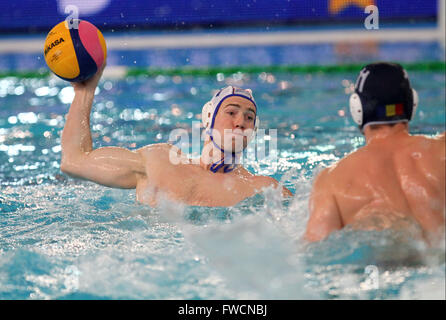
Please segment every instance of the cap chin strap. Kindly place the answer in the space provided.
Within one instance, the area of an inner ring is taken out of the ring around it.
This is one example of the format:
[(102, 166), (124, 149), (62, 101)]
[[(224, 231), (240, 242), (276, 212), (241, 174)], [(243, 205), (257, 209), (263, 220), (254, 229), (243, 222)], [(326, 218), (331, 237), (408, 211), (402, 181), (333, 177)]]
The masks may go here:
[(214, 146), (214, 148), (218, 148), (223, 155), (223, 157), (212, 163), (210, 167), (210, 171), (217, 173), (219, 169), (223, 167), (223, 172), (226, 173), (233, 171), (238, 165), (241, 153), (243, 152), (243, 150), (229, 151), (224, 150), (220, 145), (216, 143), (212, 134), (212, 129), (206, 131), (210, 138)]
[(228, 158), (224, 157), (223, 158), (216, 162), (212, 163), (209, 170), (213, 172), (213, 173), (217, 173), (222, 167), (224, 173), (228, 173), (236, 169), (238, 165), (237, 162), (238, 162), (238, 158), (234, 157), (231, 157), (231, 163), (229, 164), (227, 163), (227, 159)]
[(364, 119), (364, 115), (362, 103), (360, 97), (356, 92), (351, 95), (349, 100), (350, 112), (353, 120), (359, 127), (362, 133), (365, 126), (372, 124), (384, 124), (389, 123), (387, 124), (402, 122), (407, 122), (412, 120), (416, 112), (419, 103), (419, 99), (418, 94), (416, 90), (412, 88), (413, 99), (413, 103), (412, 112), (409, 119), (396, 120), (392, 121), (376, 121), (370, 122), (363, 124)]

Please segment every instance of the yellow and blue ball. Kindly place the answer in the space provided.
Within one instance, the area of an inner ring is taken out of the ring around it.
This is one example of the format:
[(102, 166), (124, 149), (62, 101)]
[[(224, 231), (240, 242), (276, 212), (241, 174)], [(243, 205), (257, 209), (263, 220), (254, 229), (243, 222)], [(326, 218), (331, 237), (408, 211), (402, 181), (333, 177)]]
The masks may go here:
[(65, 21), (58, 24), (49, 32), (45, 41), (44, 52), (45, 61), (52, 72), (62, 79), (73, 82), (78, 82), (86, 80), (92, 76), (102, 67), (106, 60), (107, 53), (105, 40), (101, 32), (92, 24), (84, 20), (77, 20), (78, 23), (70, 25)]

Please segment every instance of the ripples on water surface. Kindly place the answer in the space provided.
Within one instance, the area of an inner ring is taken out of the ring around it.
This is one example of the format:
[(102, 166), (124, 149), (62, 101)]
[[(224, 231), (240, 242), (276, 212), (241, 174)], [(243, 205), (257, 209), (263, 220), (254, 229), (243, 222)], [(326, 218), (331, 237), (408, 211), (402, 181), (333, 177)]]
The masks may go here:
[[(71, 88), (59, 80), (0, 78), (0, 299), (110, 298), (115, 299), (277, 299), (333, 298), (338, 299), (390, 299), (445, 298), (444, 248), (428, 249), (421, 244), (392, 232), (363, 232), (347, 230), (337, 232), (321, 243), (308, 245), (301, 240), (308, 217), (307, 201), (314, 175), (321, 169), (362, 145), (363, 140), (349, 118), (347, 103), (355, 74), (240, 74), (209, 77), (158, 76), (153, 78), (133, 77), (126, 80), (101, 81), (91, 119), (95, 147), (111, 145), (135, 148), (151, 143), (166, 142), (172, 129), (180, 127), (192, 132), (192, 121), (196, 120), (213, 89), (232, 84), (252, 88), (260, 109), (261, 128), (277, 128), (279, 159), (276, 167), (267, 161), (247, 162), (247, 168), (255, 173), (271, 175), (280, 180), (296, 194), (293, 199), (283, 201), (272, 189), (230, 208), (187, 207), (167, 202), (155, 209), (136, 203), (134, 191), (110, 189), (86, 182), (72, 180), (60, 172), (60, 134), (72, 95)], [(433, 135), (444, 130), (445, 81), (443, 73), (413, 73), (409, 74), (421, 100), (419, 111), (411, 126), (412, 132)]]

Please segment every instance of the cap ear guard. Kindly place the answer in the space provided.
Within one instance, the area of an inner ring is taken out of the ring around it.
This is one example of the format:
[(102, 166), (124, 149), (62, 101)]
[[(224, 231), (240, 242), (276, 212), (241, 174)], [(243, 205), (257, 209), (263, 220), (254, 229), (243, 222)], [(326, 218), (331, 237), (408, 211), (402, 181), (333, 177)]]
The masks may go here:
[(206, 130), (210, 128), (212, 117), (214, 110), (212, 109), (214, 109), (213, 105), (211, 101), (209, 101), (203, 106), (202, 111), (202, 124), (203, 126)]
[(349, 102), (351, 115), (354, 121), (357, 125), (362, 126), (363, 122), (363, 109), (360, 97), (357, 93), (353, 93), (350, 97)]
[(416, 90), (412, 88), (413, 102), (413, 106), (411, 115), (409, 120), (412, 120), (416, 112), (419, 102), (419, 98), (418, 94)]

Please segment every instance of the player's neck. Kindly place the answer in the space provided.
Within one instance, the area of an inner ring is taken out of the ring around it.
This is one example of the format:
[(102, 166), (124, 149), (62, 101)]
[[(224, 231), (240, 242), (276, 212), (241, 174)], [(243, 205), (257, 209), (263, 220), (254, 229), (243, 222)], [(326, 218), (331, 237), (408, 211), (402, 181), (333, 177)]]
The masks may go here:
[(367, 144), (383, 141), (390, 141), (390, 139), (400, 138), (405, 137), (409, 135), (408, 130), (408, 125), (405, 123), (399, 123), (392, 125), (372, 125), (365, 128), (364, 133), (366, 141), (366, 145)]
[[(207, 140), (204, 145), (201, 155), (200, 160), (200, 167), (206, 170), (210, 170), (212, 166), (216, 167), (219, 164), (228, 162), (227, 164), (234, 160), (231, 155), (226, 154), (226, 159), (224, 159), (225, 153), (218, 149), (211, 141)], [(224, 165), (216, 172), (224, 172)]]

